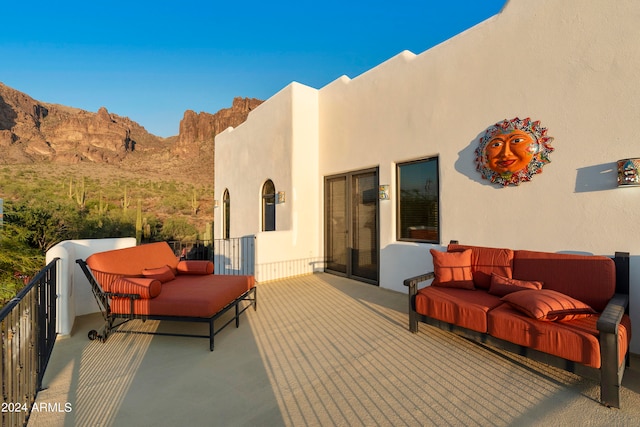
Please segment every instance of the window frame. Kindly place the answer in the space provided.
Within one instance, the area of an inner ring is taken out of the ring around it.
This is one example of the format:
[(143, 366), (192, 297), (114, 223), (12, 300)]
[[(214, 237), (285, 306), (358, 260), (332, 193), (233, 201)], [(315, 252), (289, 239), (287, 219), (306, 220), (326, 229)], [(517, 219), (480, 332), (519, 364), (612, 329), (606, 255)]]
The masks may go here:
[(230, 194), (228, 189), (225, 189), (223, 193), (222, 202), (222, 229), (223, 239), (227, 240), (230, 239)]
[[(275, 185), (271, 179), (267, 179), (264, 183), (262, 187), (261, 195), (262, 203), (262, 226), (261, 228), (263, 232), (276, 231), (276, 216), (277, 194)], [(270, 184), (273, 191), (269, 194), (264, 194), (268, 190), (267, 185)], [(268, 210), (270, 210), (272, 214), (270, 223), (268, 223)], [(271, 200), (272, 204), (269, 204), (269, 199)]]
[[(396, 163), (396, 241), (402, 241), (439, 244), (441, 239), (441, 232), (440, 219), (441, 215), (440, 208), (440, 185), (439, 156), (435, 155)], [(421, 163), (428, 164), (435, 161), (435, 173), (436, 181), (433, 190), (429, 190), (428, 185), (428, 177), (425, 183), (425, 199), (424, 203), (434, 202), (435, 215), (431, 218), (424, 221), (425, 222), (417, 227), (424, 227), (424, 237), (411, 237), (403, 236), (402, 229), (412, 226), (403, 226), (403, 211), (402, 200), (403, 196), (402, 189), (402, 176), (401, 169), (405, 166), (416, 165)], [(432, 200), (427, 200), (429, 191), (434, 191), (435, 195)], [(425, 237), (431, 234), (432, 238)], [(433, 227), (436, 230), (428, 230)]]

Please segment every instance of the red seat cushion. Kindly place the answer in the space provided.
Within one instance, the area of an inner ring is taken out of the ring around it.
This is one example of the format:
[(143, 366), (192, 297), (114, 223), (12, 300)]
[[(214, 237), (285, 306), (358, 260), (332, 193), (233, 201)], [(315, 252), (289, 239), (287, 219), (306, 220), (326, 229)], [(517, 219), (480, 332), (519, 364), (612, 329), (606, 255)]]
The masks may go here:
[(418, 291), (415, 300), (415, 310), (419, 313), (449, 323), (483, 333), (487, 333), (487, 312), (493, 308), (501, 304), (500, 298), (481, 290), (471, 290), (428, 286)]
[[(600, 358), (599, 333), (596, 326), (599, 315), (591, 315), (584, 318), (563, 322), (549, 322), (537, 320), (523, 314), (506, 304), (502, 304), (488, 313), (488, 333), (494, 337), (596, 368), (600, 369)], [(625, 315), (619, 329), (619, 343), (620, 359), (618, 363), (622, 363), (628, 348), (630, 339), (630, 318)]]
[[(134, 306), (135, 314), (140, 315), (173, 316), (195, 317), (208, 318), (217, 313), (231, 302), (254, 286), (254, 276), (209, 275), (205, 276), (187, 275), (182, 276), (178, 275), (175, 279), (162, 285), (162, 292), (154, 299), (136, 300)], [(111, 303), (112, 313), (125, 314), (130, 314), (130, 300), (123, 298), (112, 298)]]

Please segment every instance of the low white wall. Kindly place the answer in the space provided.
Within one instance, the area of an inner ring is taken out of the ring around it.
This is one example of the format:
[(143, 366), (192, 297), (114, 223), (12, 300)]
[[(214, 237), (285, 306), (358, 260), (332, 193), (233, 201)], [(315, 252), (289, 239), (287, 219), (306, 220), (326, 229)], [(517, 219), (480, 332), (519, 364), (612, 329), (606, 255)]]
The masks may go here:
[(46, 260), (47, 264), (57, 257), (59, 258), (57, 274), (57, 298), (56, 305), (57, 309), (56, 332), (61, 336), (70, 335), (76, 316), (97, 312), (99, 308), (92, 293), (90, 285), (84, 274), (76, 262), (76, 259), (85, 259), (93, 253), (134, 246), (136, 246), (136, 238), (113, 238), (111, 239), (92, 239), (63, 241), (51, 248), (46, 254)]
[(256, 267), (255, 278), (259, 283), (318, 272), (324, 271), (323, 257), (318, 255), (313, 241), (306, 239), (298, 239), (296, 230), (288, 230), (286, 231), (276, 231), (257, 233), (256, 238)]

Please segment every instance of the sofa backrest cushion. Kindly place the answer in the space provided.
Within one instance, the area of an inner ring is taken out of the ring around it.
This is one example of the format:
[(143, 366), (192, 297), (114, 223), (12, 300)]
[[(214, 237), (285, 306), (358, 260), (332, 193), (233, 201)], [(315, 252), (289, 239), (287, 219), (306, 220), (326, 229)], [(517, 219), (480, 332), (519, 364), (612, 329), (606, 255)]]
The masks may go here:
[(455, 244), (448, 244), (447, 252), (460, 252), (469, 249), (472, 251), (471, 262), (473, 281), (476, 287), (482, 289), (489, 289), (491, 284), (491, 275), (494, 273), (507, 278), (512, 278), (512, 269), (513, 265), (514, 251), (510, 249), (485, 247)]
[(514, 257), (513, 278), (523, 280), (540, 281), (544, 283), (543, 288), (557, 291), (574, 298), (587, 304), (600, 313), (615, 293), (616, 279), (615, 265), (612, 259), (602, 256), (593, 256), (540, 252), (521, 250), (517, 250)]
[(90, 256), (86, 259), (86, 263), (91, 269), (104, 291), (109, 292), (111, 282), (118, 277), (141, 277), (143, 269), (150, 269), (168, 266), (175, 270), (179, 261), (170, 246), (165, 242), (158, 242), (138, 246), (95, 253)]

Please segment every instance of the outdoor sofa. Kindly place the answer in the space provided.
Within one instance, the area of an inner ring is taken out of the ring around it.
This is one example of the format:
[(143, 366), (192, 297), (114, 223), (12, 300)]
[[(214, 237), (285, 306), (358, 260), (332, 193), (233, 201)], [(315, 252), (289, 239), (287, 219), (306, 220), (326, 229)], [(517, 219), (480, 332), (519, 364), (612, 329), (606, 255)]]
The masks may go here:
[[(96, 330), (89, 331), (89, 338), (105, 341), (111, 332), (117, 331), (139, 333), (134, 330), (117, 330), (121, 325), (135, 319), (144, 320), (161, 320), (209, 323), (209, 335), (158, 333), (154, 334), (210, 338), (210, 351), (214, 350), (214, 336), (233, 321), (239, 326), (240, 315), (250, 307), (257, 308), (257, 301), (254, 277), (250, 275), (213, 275), (214, 265), (211, 261), (191, 260), (180, 260), (166, 242), (159, 242), (91, 254), (85, 261), (81, 259), (76, 260), (87, 277), (106, 323), (100, 334)], [(236, 310), (232, 317), (216, 329), (213, 322), (232, 309)]]
[[(459, 245), (454, 240), (444, 252), (431, 249), (435, 271), (408, 279), (403, 282), (409, 289), (409, 330), (418, 333), (418, 322), (423, 322), (457, 334), (469, 339), (513, 352), (600, 382), (600, 399), (604, 405), (619, 408), (621, 383), (625, 368), (629, 362), (629, 344), (631, 337), (631, 326), (628, 314), (629, 288), (629, 253), (618, 253), (614, 257), (566, 254)], [(432, 279), (431, 285), (418, 289), (419, 284)]]

